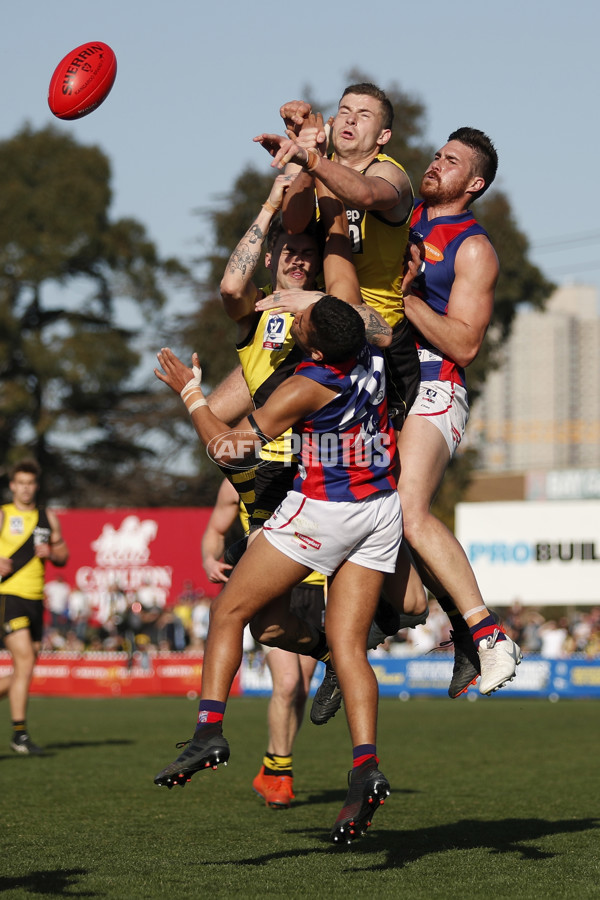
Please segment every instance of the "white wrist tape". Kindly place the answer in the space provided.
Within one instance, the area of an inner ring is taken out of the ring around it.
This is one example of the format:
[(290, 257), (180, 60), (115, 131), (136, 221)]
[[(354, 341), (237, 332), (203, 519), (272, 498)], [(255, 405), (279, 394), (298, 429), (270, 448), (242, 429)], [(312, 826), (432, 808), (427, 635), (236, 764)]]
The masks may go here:
[(201, 368), (194, 365), (192, 368), (193, 373), (193, 377), (185, 384), (180, 393), (181, 398), (185, 400), (186, 396), (195, 389), (200, 390), (201, 386), (201, 377), (202, 373)]
[(198, 408), (203, 406), (207, 406), (208, 404), (207, 400), (203, 397), (195, 401), (189, 406), (186, 406), (190, 415)]
[[(203, 396), (201, 392), (201, 377), (202, 373), (200, 368), (194, 365), (192, 368), (193, 374), (193, 378), (188, 381), (181, 390), (180, 395), (183, 400), (190, 415), (196, 409), (202, 406), (208, 405), (207, 401)], [(195, 395), (199, 395), (199, 399), (195, 399)]]

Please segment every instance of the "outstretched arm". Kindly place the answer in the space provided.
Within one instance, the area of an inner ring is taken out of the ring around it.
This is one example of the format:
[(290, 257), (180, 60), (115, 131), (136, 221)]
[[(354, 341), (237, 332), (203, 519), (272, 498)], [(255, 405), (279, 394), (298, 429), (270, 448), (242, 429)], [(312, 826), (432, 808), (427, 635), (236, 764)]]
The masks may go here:
[(413, 203), (412, 187), (406, 173), (389, 161), (374, 161), (364, 174), (334, 160), (327, 159), (316, 152), (300, 145), (298, 141), (287, 137), (270, 133), (264, 133), (254, 138), (273, 158), (272, 167), (283, 169), (288, 162), (295, 163), (308, 173), (321, 181), (348, 206), (386, 213), (385, 218), (390, 221), (404, 221), (409, 214)]
[[(313, 114), (310, 106), (302, 101), (293, 101), (282, 106), (280, 112), (285, 124), (285, 132), (288, 138), (294, 140), (303, 148), (316, 151), (322, 156), (327, 156), (330, 134), (333, 118), (324, 124), (322, 114)], [(297, 173), (296, 179), (284, 196), (282, 208), (282, 224), (287, 233), (299, 233), (306, 230), (315, 215), (315, 180), (312, 173), (303, 169), (299, 164), (289, 162), (284, 171)]]
[(264, 406), (257, 410), (251, 419), (243, 418), (233, 431), (211, 412), (201, 387), (201, 371), (197, 354), (192, 355), (192, 369), (184, 365), (170, 349), (164, 348), (156, 355), (162, 369), (154, 368), (156, 377), (180, 395), (190, 415), (197, 434), (211, 455), (218, 456), (218, 462), (222, 464), (240, 460), (259, 451), (261, 446), (284, 432), (294, 424), (323, 406), (335, 396), (335, 392), (313, 381), (300, 376), (293, 376), (282, 383), (269, 397)]
[(321, 181), (317, 181), (317, 196), (319, 204), (321, 226), (326, 239), (323, 254), (323, 272), (326, 291), (353, 305), (360, 305), (362, 301), (358, 279), (352, 257), (347, 216), (343, 202)]
[(279, 175), (275, 180), (268, 197), (255, 219), (230, 256), (220, 287), (224, 307), (228, 315), (237, 323), (242, 333), (239, 338), (244, 337), (254, 315), (254, 305), (260, 292), (258, 287), (252, 281), (256, 268), (259, 262), (266, 237), (273, 218), (280, 209), (285, 191), (294, 177), (293, 175)]

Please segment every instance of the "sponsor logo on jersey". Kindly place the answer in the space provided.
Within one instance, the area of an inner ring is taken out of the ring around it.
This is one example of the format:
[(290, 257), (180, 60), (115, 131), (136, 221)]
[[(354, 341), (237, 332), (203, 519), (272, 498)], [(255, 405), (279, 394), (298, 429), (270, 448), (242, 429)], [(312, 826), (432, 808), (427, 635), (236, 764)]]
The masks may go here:
[(306, 549), (310, 547), (315, 550), (321, 549), (322, 544), (318, 541), (311, 537), (302, 534), (298, 532), (294, 532), (294, 537), (300, 544), (302, 549)]
[(363, 254), (362, 223), (365, 214), (365, 210), (347, 209), (346, 211), (349, 227), (349, 235), (351, 246), (352, 253)]
[(425, 260), (431, 263), (435, 263), (443, 261), (444, 257), (443, 253), (436, 247), (426, 241), (424, 242), (425, 252)]

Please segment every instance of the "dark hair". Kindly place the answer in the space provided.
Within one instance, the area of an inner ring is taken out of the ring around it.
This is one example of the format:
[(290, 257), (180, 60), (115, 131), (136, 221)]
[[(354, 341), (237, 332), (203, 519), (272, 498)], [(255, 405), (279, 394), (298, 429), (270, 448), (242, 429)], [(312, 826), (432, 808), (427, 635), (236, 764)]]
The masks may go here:
[(347, 94), (355, 94), (372, 96), (380, 102), (382, 110), (382, 128), (392, 130), (394, 115), (394, 110), (391, 102), (383, 90), (371, 83), (360, 83), (346, 87), (340, 100), (340, 103)]
[[(283, 235), (288, 236), (288, 232), (284, 228), (280, 216), (275, 216), (270, 224), (265, 242), (265, 248), (266, 252), (273, 253), (278, 241)], [(318, 225), (314, 217), (302, 233), (314, 238), (319, 244)]]
[(469, 127), (461, 127), (450, 134), (448, 141), (456, 140), (474, 151), (475, 159), (472, 174), (482, 177), (485, 182), (484, 188), (472, 196), (475, 200), (482, 195), (492, 183), (496, 175), (498, 164), (498, 155), (493, 143), (489, 137), (482, 131)]
[(308, 339), (311, 347), (321, 352), (326, 363), (335, 363), (345, 361), (356, 357), (365, 341), (365, 327), (362, 319), (355, 309), (349, 304), (332, 295), (325, 295), (312, 306)]
[(9, 480), (11, 481), (14, 479), (15, 475), (21, 472), (34, 475), (39, 482), (41, 473), (41, 469), (37, 461), (32, 458), (25, 458), (12, 466), (9, 472)]
[(265, 248), (267, 252), (272, 254), (278, 240), (285, 232), (279, 214), (272, 219), (272, 220), (269, 226), (265, 243)]

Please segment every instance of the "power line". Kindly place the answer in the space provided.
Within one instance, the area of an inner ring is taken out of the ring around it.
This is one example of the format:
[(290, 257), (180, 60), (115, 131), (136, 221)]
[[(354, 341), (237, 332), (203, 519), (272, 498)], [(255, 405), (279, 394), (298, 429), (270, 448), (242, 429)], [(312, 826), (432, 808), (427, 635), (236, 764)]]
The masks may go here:
[(596, 242), (600, 242), (600, 231), (592, 231), (582, 233), (551, 238), (532, 244), (531, 249), (537, 252), (546, 250), (557, 249), (568, 249), (571, 244), (587, 244)]
[(568, 265), (554, 266), (544, 266), (544, 271), (556, 273), (556, 274), (567, 273), (578, 274), (585, 271), (592, 271), (600, 268), (600, 260)]

